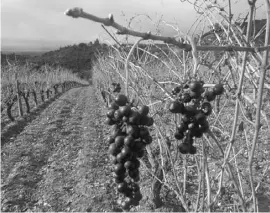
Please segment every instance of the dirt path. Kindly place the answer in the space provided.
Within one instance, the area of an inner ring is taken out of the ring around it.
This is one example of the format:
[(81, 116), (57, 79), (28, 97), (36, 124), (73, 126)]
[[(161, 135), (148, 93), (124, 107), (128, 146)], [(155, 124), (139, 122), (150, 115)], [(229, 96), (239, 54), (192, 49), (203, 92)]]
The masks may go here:
[(48, 211), (52, 212), (57, 211), (115, 211), (113, 200), (115, 193), (112, 187), (112, 181), (107, 154), (107, 147), (104, 143), (102, 132), (102, 118), (99, 104), (91, 87), (85, 87), (72, 89), (53, 102), (37, 117), (28, 124), (19, 134), (12, 137), (2, 146), (1, 155), (2, 193), (1, 191), (2, 211)]

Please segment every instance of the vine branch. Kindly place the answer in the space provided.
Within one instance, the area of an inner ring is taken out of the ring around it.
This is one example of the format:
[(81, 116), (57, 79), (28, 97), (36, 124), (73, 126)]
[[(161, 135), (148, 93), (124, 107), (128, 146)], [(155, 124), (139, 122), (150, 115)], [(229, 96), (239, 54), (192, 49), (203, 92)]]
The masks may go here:
[[(88, 13), (84, 12), (82, 8), (74, 7), (76, 8), (68, 9), (65, 13), (65, 15), (70, 16), (74, 18), (79, 18), (79, 17), (87, 19), (96, 22), (104, 24), (106, 26), (110, 26), (118, 30), (115, 34), (124, 35), (129, 35), (142, 38), (145, 40), (151, 39), (152, 40), (157, 40), (162, 41), (165, 43), (172, 44), (186, 51), (192, 51), (192, 45), (188, 44), (183, 41), (178, 41), (173, 37), (169, 37), (154, 35), (148, 32), (145, 32), (145, 33), (132, 30), (125, 27), (115, 22), (112, 14), (109, 14), (108, 18), (101, 18)], [(198, 52), (199, 51), (212, 51), (210, 50), (219, 51), (236, 51), (255, 52), (259, 52), (267, 50), (270, 50), (270, 45), (269, 45), (262, 47), (244, 47), (228, 45), (226, 46), (214, 46), (208, 45), (206, 46), (196, 46)]]

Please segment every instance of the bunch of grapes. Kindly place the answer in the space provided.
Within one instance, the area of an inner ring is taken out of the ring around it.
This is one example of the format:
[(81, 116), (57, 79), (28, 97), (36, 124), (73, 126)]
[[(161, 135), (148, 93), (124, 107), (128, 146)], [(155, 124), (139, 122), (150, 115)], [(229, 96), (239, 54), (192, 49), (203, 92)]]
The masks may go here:
[(113, 164), (114, 180), (117, 185), (117, 191), (125, 196), (124, 201), (118, 200), (123, 209), (130, 209), (131, 206), (137, 206), (142, 198), (139, 185), (137, 183), (140, 179), (139, 171), (140, 163), (138, 159), (144, 157), (145, 146), (153, 142), (149, 132), (148, 127), (153, 125), (153, 117), (148, 116), (149, 110), (149, 106), (132, 107), (132, 104), (128, 102), (128, 98), (122, 94), (118, 94), (114, 101), (111, 102), (107, 114), (106, 124), (113, 126), (113, 131), (107, 140), (109, 147), (109, 152), (111, 160)]
[(182, 118), (180, 123), (177, 127), (174, 135), (177, 140), (184, 140), (179, 146), (179, 151), (183, 154), (196, 154), (196, 147), (192, 145), (194, 142), (194, 138), (201, 138), (205, 132), (207, 132), (209, 128), (209, 124), (206, 117), (212, 113), (212, 107), (210, 103), (212, 101), (216, 98), (217, 95), (221, 95), (224, 91), (223, 84), (216, 84), (211, 90), (205, 91), (202, 81), (193, 81), (188, 84), (186, 84), (182, 87), (178, 86), (173, 89), (172, 94), (176, 96), (175, 102), (172, 102), (169, 108), (170, 112), (175, 113), (180, 113)]

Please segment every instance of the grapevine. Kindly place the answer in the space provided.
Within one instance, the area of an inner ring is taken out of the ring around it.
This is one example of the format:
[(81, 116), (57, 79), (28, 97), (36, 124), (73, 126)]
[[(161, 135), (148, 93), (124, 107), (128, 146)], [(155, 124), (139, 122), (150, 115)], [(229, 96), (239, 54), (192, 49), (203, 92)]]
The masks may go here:
[[(133, 52), (133, 48), (129, 51), (129, 43), (127, 49), (121, 48), (110, 51), (110, 63), (105, 59), (95, 66), (96, 76), (102, 73), (110, 73), (111, 80), (119, 80), (113, 76), (117, 72), (121, 78), (121, 83), (126, 83), (126, 88), (131, 88), (131, 95), (139, 97), (142, 101), (150, 103), (152, 112), (155, 116), (155, 126), (157, 142), (148, 152), (153, 176), (158, 184), (153, 183), (151, 190), (153, 195), (149, 200), (154, 209), (159, 207), (158, 203), (163, 195), (161, 190), (167, 187), (176, 197), (184, 211), (258, 211), (260, 207), (257, 196), (265, 182), (267, 177), (268, 167), (254, 168), (254, 163), (269, 164), (265, 159), (268, 139), (265, 132), (269, 132), (269, 104), (264, 101), (268, 99), (269, 82), (267, 78), (268, 58), (269, 51), (270, 7), (269, 0), (265, 0), (265, 8), (267, 12), (267, 20), (256, 20), (254, 13), (257, 8), (256, 1), (249, 1), (249, 14), (240, 22), (232, 15), (231, 1), (228, 9), (216, 1), (195, 1), (196, 11), (203, 15), (195, 21), (187, 33), (183, 35), (177, 26), (163, 21), (177, 31), (177, 36), (171, 37), (149, 32), (139, 32), (119, 24), (110, 13), (109, 18), (101, 18), (85, 12), (79, 8), (69, 9), (66, 14), (75, 18), (79, 17), (98, 22), (116, 29), (118, 35), (130, 35), (145, 40), (151, 40), (149, 46), (137, 45), (137, 52)], [(200, 153), (194, 157), (178, 157), (179, 152), (175, 152), (171, 145), (171, 129), (176, 129), (172, 136), (178, 140), (176, 146), (181, 154), (195, 154), (199, 152), (199, 141), (206, 142), (212, 149), (207, 148), (205, 143), (200, 144)], [(229, 189), (225, 193), (231, 193), (235, 199), (221, 203), (224, 197), (223, 188)], [(134, 53), (135, 61), (126, 58), (128, 52)], [(121, 68), (115, 72), (114, 67), (118, 67), (119, 63), (125, 64), (125, 69)], [(169, 95), (168, 89), (172, 84), (178, 85)], [(224, 92), (223, 83), (227, 88), (226, 98), (220, 97)], [(193, 77), (188, 82), (178, 82), (189, 77)], [(164, 203), (175, 199), (166, 196)], [(197, 29), (203, 27), (201, 35), (197, 34)], [(160, 45), (156, 40), (163, 41), (166, 45)], [(210, 129), (210, 118), (214, 119)], [(124, 76), (125, 72), (129, 69), (129, 75)], [(216, 113), (212, 108), (214, 100)], [(102, 64), (109, 65), (110, 71)], [(212, 82), (222, 82), (213, 86)], [(205, 133), (208, 137), (201, 140)], [(173, 119), (170, 113), (174, 114)]]

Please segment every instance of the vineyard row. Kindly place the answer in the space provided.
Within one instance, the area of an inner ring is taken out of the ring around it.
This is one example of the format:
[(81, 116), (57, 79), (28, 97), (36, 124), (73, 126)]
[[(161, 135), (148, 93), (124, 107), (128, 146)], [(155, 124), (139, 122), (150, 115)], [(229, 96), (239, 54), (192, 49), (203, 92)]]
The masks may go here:
[[(41, 103), (43, 103), (51, 98), (56, 96), (69, 90), (73, 88), (83, 86), (82, 84), (74, 81), (68, 81), (61, 83), (54, 84), (52, 87), (45, 89), (21, 89), (20, 83), (18, 79), (16, 82), (16, 91), (13, 92), (6, 97), (5, 100), (2, 100), (1, 107), (1, 113), (5, 110), (10, 121), (15, 121), (15, 119), (13, 115), (12, 114), (12, 108), (16, 102), (18, 105), (18, 113), (20, 117), (24, 115), (23, 108), (23, 102), (25, 105), (26, 109), (26, 113), (30, 113), (31, 109), (30, 104), (30, 100), (32, 99), (34, 103), (34, 107), (37, 107), (39, 105), (38, 100), (38, 96), (40, 97)], [(39, 82), (35, 82), (36, 85)]]

